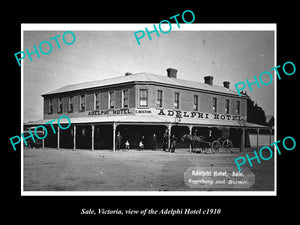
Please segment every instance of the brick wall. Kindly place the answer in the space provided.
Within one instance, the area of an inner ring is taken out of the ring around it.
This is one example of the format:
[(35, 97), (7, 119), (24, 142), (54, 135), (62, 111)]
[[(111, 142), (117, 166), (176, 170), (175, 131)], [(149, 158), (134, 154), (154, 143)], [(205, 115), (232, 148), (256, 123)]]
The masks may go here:
[[(238, 97), (227, 96), (220, 94), (213, 94), (202, 92), (193, 91), (176, 88), (167, 87), (156, 85), (136, 85), (136, 92), (139, 93), (139, 89), (148, 89), (148, 94), (149, 108), (156, 108), (157, 100), (157, 91), (159, 90), (163, 91), (163, 101), (162, 108), (169, 109), (174, 109), (175, 92), (180, 93), (179, 110), (193, 111), (194, 101), (194, 95), (198, 95), (198, 111), (203, 112), (212, 113), (213, 98), (217, 98), (217, 113), (221, 114), (225, 114), (225, 108), (226, 100), (229, 99), (229, 114), (237, 115), (236, 110), (237, 101), (240, 101), (240, 115), (245, 116), (247, 112), (247, 103), (246, 99), (241, 98), (237, 96)], [(136, 97), (137, 107), (139, 103), (139, 98), (138, 93)]]
[[(88, 116), (87, 111), (94, 110), (94, 94), (97, 93), (99, 94), (100, 106), (99, 110), (108, 110), (108, 92), (114, 89), (115, 93), (115, 109), (120, 109), (122, 105), (122, 90), (128, 89), (129, 103), (129, 108), (135, 108), (135, 98), (134, 100), (135, 92), (135, 87), (132, 85), (125, 85), (114, 88), (108, 88), (90, 91), (77, 91), (76, 93), (68, 94), (60, 94), (54, 95), (50, 97), (48, 96), (44, 98), (44, 119), (48, 119), (57, 118), (62, 115), (66, 115), (69, 117), (77, 117)], [(80, 97), (83, 93), (85, 96), (85, 111), (79, 111), (80, 107)], [(57, 112), (58, 105), (57, 104), (57, 100), (60, 96), (62, 98), (63, 110), (62, 114)], [(73, 113), (68, 112), (69, 102), (69, 96), (73, 96)], [(49, 101), (51, 97), (53, 104), (53, 113), (49, 115)]]
[[(217, 113), (221, 114), (225, 114), (225, 109), (226, 99), (229, 99), (230, 103), (229, 114), (233, 115), (237, 115), (236, 108), (237, 101), (240, 101), (240, 115), (245, 116), (247, 112), (247, 103), (246, 99), (238, 97), (227, 96), (220, 94), (214, 94), (197, 91), (192, 91), (179, 88), (168, 87), (159, 85), (135, 84), (137, 85), (127, 85), (117, 86), (110, 88), (104, 88), (97, 90), (98, 89), (87, 91), (78, 91), (72, 94), (61, 94), (52, 97), (53, 101), (53, 113), (48, 115), (49, 107), (49, 98), (48, 96), (44, 98), (44, 119), (57, 118), (62, 115), (66, 115), (70, 117), (77, 117), (88, 116), (87, 111), (94, 110), (94, 94), (98, 92), (100, 101), (100, 110), (108, 110), (108, 92), (114, 90), (115, 92), (115, 109), (120, 109), (122, 105), (122, 90), (128, 89), (129, 108), (139, 108), (139, 89), (148, 89), (148, 108), (156, 108), (157, 102), (157, 91), (159, 90), (163, 91), (163, 99), (162, 108), (167, 109), (174, 109), (174, 104), (175, 92), (180, 92), (179, 110), (193, 111), (194, 95), (198, 95), (198, 111), (203, 112), (212, 113), (213, 98), (217, 98)], [(85, 94), (85, 112), (79, 112), (80, 104), (80, 95)], [(57, 101), (58, 97), (62, 97), (63, 111), (62, 113), (57, 113), (58, 106)], [(73, 113), (68, 112), (69, 96), (73, 96)]]

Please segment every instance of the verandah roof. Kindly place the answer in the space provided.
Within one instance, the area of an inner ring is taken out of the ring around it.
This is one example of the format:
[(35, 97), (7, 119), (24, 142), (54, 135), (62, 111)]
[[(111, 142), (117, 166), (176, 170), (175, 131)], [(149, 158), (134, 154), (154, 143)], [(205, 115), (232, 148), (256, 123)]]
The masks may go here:
[[(234, 120), (226, 120), (228, 119), (223, 120), (219, 119), (220, 120), (212, 119), (204, 119), (206, 120), (195, 118), (181, 118), (181, 121), (176, 123), (175, 121), (175, 117), (163, 117), (155, 115), (128, 115), (124, 116), (96, 116), (82, 117), (70, 118), (72, 124), (95, 124), (108, 123), (131, 124), (133, 125), (138, 124), (149, 124), (160, 125), (175, 124), (185, 126), (191, 125), (196, 126), (218, 126), (242, 128), (242, 127), (247, 128), (261, 128), (268, 129), (268, 127), (252, 123), (245, 123), (243, 127), (238, 121)], [(54, 119), (47, 119), (45, 120), (31, 121), (23, 124), (27, 126), (42, 125)], [(68, 123), (67, 118), (61, 118), (60, 123), (64, 124)], [(57, 119), (52, 124), (58, 124)]]

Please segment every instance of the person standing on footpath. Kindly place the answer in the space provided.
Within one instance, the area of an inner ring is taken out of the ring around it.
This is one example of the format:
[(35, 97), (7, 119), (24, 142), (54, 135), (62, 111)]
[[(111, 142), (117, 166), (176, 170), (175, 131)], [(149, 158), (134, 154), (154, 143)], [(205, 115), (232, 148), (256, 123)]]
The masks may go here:
[(140, 141), (139, 144), (139, 150), (142, 151), (144, 150), (144, 145), (142, 141)]
[(119, 151), (121, 147), (122, 136), (121, 136), (120, 132), (118, 132), (116, 138), (116, 150)]
[(154, 132), (152, 139), (152, 150), (156, 151), (157, 149), (157, 138), (155, 133)]
[(168, 134), (168, 130), (166, 130), (163, 136), (163, 151), (167, 151), (168, 147), (168, 141), (169, 135)]
[(130, 144), (128, 140), (125, 142), (125, 147), (128, 151), (130, 148)]
[(170, 151), (173, 153), (175, 153), (176, 143), (177, 139), (174, 134), (171, 136), (171, 137)]

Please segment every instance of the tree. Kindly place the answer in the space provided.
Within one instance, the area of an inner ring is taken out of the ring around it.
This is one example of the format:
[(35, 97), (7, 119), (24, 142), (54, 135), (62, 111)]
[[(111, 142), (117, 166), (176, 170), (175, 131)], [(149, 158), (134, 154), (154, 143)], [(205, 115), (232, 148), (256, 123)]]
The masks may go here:
[(253, 123), (266, 126), (267, 125), (265, 113), (263, 109), (259, 106), (252, 100), (251, 99), (247, 94), (247, 93), (244, 94), (248, 96), (247, 103), (247, 122)]

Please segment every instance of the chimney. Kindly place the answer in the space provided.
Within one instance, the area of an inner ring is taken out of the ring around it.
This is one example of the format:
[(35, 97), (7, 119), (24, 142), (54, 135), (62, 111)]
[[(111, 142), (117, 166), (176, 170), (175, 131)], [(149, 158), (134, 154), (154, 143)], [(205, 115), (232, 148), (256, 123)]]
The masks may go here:
[(213, 85), (213, 76), (204, 76), (204, 83), (206, 84)]
[(130, 72), (126, 72), (125, 75), (126, 76), (132, 75), (132, 73)]
[(168, 68), (167, 71), (167, 76), (170, 78), (177, 78), (177, 70), (172, 68)]
[(223, 84), (225, 88), (229, 89), (230, 82), (228, 81), (224, 81)]

